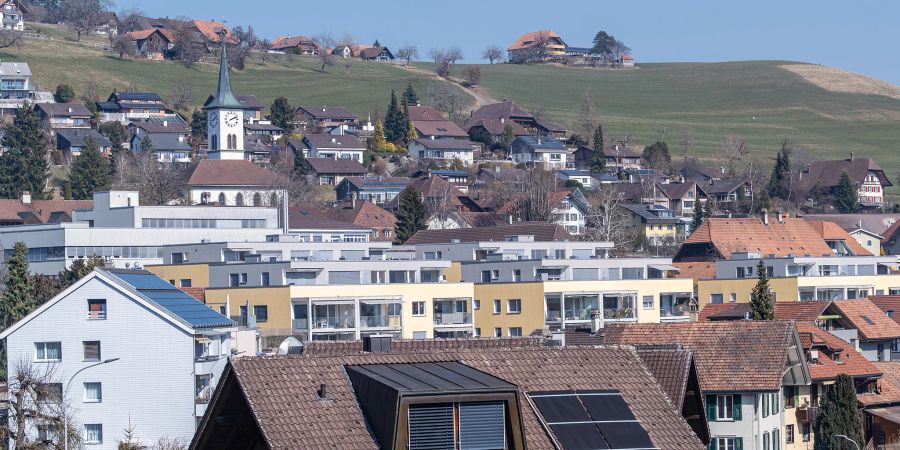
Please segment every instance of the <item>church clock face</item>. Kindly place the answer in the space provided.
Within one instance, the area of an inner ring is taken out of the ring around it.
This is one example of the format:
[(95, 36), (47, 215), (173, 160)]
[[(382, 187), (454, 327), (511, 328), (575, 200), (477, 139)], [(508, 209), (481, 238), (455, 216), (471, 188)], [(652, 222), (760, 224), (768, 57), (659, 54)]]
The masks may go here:
[(225, 125), (231, 128), (235, 127), (239, 124), (240, 118), (236, 112), (225, 112), (223, 120)]
[(218, 114), (214, 111), (208, 115), (208, 128), (213, 129), (217, 128), (218, 126)]

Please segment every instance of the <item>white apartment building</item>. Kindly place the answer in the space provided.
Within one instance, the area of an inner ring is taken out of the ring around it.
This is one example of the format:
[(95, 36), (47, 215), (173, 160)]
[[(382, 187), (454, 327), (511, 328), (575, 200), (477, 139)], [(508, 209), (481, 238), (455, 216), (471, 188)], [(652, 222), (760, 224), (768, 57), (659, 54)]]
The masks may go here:
[[(70, 427), (80, 431), (86, 448), (102, 450), (115, 450), (124, 429), (132, 427), (136, 437), (146, 444), (151, 444), (164, 437), (189, 441), (232, 351), (230, 332), (235, 328), (232, 321), (154, 275), (143, 270), (97, 269), (0, 334), (8, 349), (8, 371), (13, 377), (20, 364), (27, 364), (51, 371), (48, 390), (62, 393), (61, 397), (70, 407)], [(59, 437), (51, 431), (45, 438), (58, 441)], [(34, 423), (33, 433), (41, 429), (42, 423)]]

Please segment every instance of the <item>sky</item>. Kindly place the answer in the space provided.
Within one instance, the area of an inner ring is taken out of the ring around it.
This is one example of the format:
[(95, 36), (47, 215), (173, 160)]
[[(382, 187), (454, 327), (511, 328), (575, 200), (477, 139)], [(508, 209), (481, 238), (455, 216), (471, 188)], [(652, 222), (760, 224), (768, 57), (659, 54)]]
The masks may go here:
[(342, 1), (338, 3), (302, 0), (260, 0), (253, 2), (229, 0), (117, 0), (117, 9), (139, 8), (149, 16), (166, 17), (186, 16), (201, 19), (225, 21), (230, 26), (251, 25), (259, 36), (271, 39), (279, 35), (315, 35), (326, 32), (337, 38), (348, 32), (358, 43), (372, 43), (375, 39), (393, 49), (409, 44), (416, 45), (423, 60), (432, 48), (461, 47), (467, 63), (480, 62), (483, 49), (492, 43), (505, 48), (523, 32), (547, 29), (555, 30), (568, 45), (589, 47), (595, 33), (603, 29), (631, 47), (637, 62), (704, 62), (769, 59), (802, 61), (836, 67), (900, 84), (900, 35), (895, 28), (900, 12), (900, 2), (867, 0), (847, 1), (820, 0), (680, 1), (647, 0), (603, 1), (599, 0), (511, 1), (485, 0), (456, 0), (451, 2), (434, 0)]

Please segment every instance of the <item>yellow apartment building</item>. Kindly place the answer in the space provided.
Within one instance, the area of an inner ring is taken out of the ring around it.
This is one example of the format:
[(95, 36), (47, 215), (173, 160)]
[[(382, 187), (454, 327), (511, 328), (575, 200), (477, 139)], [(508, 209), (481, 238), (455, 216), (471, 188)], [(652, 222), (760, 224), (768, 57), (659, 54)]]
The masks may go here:
[[(872, 295), (884, 295), (900, 291), (900, 274), (882, 275), (810, 276), (777, 278), (770, 278), (768, 282), (776, 301), (807, 301), (863, 298)], [(757, 282), (757, 278), (741, 278), (739, 279), (702, 279), (696, 281), (698, 301), (701, 309), (708, 304), (735, 302), (749, 302), (751, 293)]]
[(159, 265), (149, 265), (144, 268), (177, 287), (183, 287), (206, 288), (210, 286), (209, 267), (209, 263), (185, 263), (181, 264)]

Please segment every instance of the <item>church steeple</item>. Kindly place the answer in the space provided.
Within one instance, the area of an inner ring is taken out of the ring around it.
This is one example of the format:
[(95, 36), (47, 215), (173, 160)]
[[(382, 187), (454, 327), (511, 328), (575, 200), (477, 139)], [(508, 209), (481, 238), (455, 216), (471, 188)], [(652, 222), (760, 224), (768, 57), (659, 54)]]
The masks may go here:
[(227, 56), (226, 39), (226, 32), (224, 29), (219, 32), (221, 42), (220, 63), (217, 92), (212, 101), (205, 106), (206, 109), (221, 108), (242, 108), (241, 104), (234, 96), (231, 89), (230, 74)]

